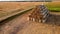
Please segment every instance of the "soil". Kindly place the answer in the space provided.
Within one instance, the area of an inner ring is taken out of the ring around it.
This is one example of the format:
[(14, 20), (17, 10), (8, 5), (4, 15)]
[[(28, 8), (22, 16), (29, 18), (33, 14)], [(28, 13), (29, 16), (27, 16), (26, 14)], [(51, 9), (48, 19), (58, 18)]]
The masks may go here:
[(30, 21), (27, 19), (30, 13), (31, 12), (28, 12), (24, 14), (14, 18), (14, 19), (7, 21), (9, 20), (5, 21), (6, 24), (2, 26), (1, 27), (0, 34), (60, 34), (60, 14), (58, 15), (54, 14), (57, 12), (53, 12), (53, 15), (51, 11), (50, 15), (45, 23), (42, 23)]

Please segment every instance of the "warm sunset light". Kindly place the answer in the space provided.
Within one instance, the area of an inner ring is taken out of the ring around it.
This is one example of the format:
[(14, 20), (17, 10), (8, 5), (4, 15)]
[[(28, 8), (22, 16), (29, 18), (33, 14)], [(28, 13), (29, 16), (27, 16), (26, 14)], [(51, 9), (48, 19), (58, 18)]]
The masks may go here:
[[(46, 2), (45, 0), (42, 2), (39, 0), (40, 2), (22, 2), (18, 0), (15, 0), (16, 2), (14, 2), (13, 0), (8, 0), (8, 1), (7, 0), (4, 1), (4, 0), (0, 0), (0, 34), (60, 34), (60, 0), (51, 0), (51, 2)], [(3, 2), (2, 2), (3, 1)], [(9, 2), (8, 1), (9, 1)], [(10, 2), (11, 1), (11, 2)], [(18, 2), (17, 2), (18, 1)]]

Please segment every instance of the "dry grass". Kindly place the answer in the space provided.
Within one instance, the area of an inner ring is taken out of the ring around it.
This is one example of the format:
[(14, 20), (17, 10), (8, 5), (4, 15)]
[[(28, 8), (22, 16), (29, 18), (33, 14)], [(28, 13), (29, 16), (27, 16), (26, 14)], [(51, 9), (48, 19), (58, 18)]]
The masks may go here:
[(37, 2), (38, 3), (34, 2), (0, 2), (0, 17), (3, 17), (7, 15), (12, 14), (12, 12), (14, 13), (16, 12), (11, 10), (18, 9), (23, 10), (36, 5), (41, 3)]
[[(42, 2), (0, 2), (0, 17), (2, 17), (2, 16), (7, 15), (7, 12), (8, 14), (13, 12), (12, 10), (14, 10), (14, 9), (20, 9), (20, 10), (23, 10), (33, 6), (40, 5)], [(50, 4), (50, 5), (53, 5), (54, 4), (54, 5), (59, 5), (60, 4), (60, 2), (50, 2), (45, 4)], [(15, 12), (15, 11), (14, 12)]]

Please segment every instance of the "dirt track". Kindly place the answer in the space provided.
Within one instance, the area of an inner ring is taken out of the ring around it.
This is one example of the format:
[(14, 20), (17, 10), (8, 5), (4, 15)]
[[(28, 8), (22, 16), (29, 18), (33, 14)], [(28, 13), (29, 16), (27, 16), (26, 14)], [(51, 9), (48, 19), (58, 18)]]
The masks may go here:
[(31, 12), (28, 12), (15, 18), (9, 21), (6, 21), (6, 24), (1, 27), (0, 34), (60, 34), (60, 15), (50, 14), (50, 15), (47, 21), (45, 22), (47, 23), (41, 23), (29, 21), (27, 20), (28, 16), (30, 13)]

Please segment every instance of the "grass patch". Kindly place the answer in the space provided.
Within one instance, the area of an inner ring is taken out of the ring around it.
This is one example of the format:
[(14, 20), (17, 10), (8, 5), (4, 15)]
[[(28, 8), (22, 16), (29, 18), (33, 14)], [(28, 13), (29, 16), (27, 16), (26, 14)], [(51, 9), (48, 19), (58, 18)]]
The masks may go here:
[(48, 8), (48, 10), (56, 12), (60, 12), (60, 8)]
[(53, 11), (51, 10), (55, 10), (52, 12), (60, 12), (60, 7), (56, 6), (53, 6), (47, 5), (48, 10)]
[(60, 2), (51, 2), (47, 4), (46, 3), (46, 7), (51, 11), (56, 12), (60, 12)]

